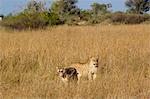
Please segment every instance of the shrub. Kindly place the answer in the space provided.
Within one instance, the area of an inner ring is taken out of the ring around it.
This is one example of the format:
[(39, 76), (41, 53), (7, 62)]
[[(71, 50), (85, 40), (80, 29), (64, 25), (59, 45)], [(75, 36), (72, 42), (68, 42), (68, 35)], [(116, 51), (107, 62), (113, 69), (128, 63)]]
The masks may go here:
[(32, 13), (25, 14), (25, 13), (21, 13), (21, 14), (10, 17), (5, 18), (2, 23), (3, 26), (9, 27), (15, 29), (20, 29), (18, 30), (33, 28), (31, 29), (40, 28), (44, 28), (42, 27), (46, 26), (46, 22), (43, 17), (42, 17), (37, 13), (32, 14), (34, 13), (30, 14)]
[(92, 18), (88, 20), (89, 24), (97, 24), (101, 22), (101, 20), (100, 16), (95, 15), (91, 17)]
[(113, 14), (111, 18), (110, 18), (112, 22), (117, 23), (131, 24), (138, 24), (143, 22), (146, 21), (150, 20), (150, 16), (149, 15), (145, 15), (131, 14), (120, 13), (117, 13)]
[(47, 17), (48, 21), (47, 19), (49, 25), (55, 25), (64, 24), (64, 20), (61, 20), (59, 16), (57, 15), (59, 14), (54, 13), (50, 12), (52, 13), (45, 13), (47, 14), (43, 16)]
[(37, 13), (36, 12), (34, 13), (24, 12), (17, 15), (11, 16), (6, 17), (2, 22), (2, 25), (6, 27), (8, 27), (14, 29), (22, 30), (23, 29), (32, 29), (43, 28), (48, 25), (57, 25), (62, 23), (57, 14), (45, 12)]
[(111, 13), (106, 13), (108, 14), (100, 15), (94, 15), (89, 19), (89, 23), (92, 24), (97, 24), (102, 22), (110, 18), (111, 17)]
[(86, 21), (87, 21), (91, 18), (92, 12), (89, 10), (81, 10), (80, 12), (80, 16), (79, 14), (81, 20)]

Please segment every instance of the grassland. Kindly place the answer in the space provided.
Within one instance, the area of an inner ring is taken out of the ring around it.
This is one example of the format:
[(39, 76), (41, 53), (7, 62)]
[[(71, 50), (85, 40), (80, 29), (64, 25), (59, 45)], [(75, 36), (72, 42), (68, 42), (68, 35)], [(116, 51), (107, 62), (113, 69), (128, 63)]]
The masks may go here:
[[(72, 27), (64, 26), (52, 27), (44, 30), (30, 31), (8, 31), (4, 29), (0, 29), (0, 98), (3, 99), (69, 99), (133, 99), (150, 99), (150, 34), (149, 25), (128, 25), (106, 26), (97, 25), (95, 26), (82, 26), (78, 27), (76, 26)], [(55, 66), (64, 67), (76, 62), (86, 62), (90, 56), (99, 56), (99, 64), (98, 77), (94, 83), (88, 83), (85, 79), (78, 87), (74, 86), (66, 87), (62, 85), (57, 77)]]

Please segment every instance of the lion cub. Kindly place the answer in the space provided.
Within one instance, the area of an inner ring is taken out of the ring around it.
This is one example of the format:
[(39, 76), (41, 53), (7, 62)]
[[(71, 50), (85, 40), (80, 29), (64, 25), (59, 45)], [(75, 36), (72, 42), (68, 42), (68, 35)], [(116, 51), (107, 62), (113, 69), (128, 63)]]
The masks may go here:
[(78, 80), (78, 74), (76, 69), (72, 67), (68, 67), (59, 69), (57, 67), (57, 73), (62, 81), (66, 84), (68, 85), (70, 83), (75, 83), (76, 84)]
[(82, 78), (89, 78), (87, 79), (91, 81), (96, 79), (98, 67), (98, 57), (91, 57), (88, 62), (84, 63), (79, 63), (73, 64), (69, 67), (72, 67), (76, 69), (78, 74), (78, 81)]

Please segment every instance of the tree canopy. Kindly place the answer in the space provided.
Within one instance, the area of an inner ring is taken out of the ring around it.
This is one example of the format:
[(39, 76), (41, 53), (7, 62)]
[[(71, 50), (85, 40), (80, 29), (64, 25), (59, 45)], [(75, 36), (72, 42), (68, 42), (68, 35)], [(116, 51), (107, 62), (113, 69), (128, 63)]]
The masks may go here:
[(127, 11), (134, 13), (142, 14), (150, 10), (150, 2), (147, 0), (126, 0), (125, 5), (127, 6), (129, 10)]
[(96, 2), (91, 5), (93, 13), (96, 14), (100, 14), (98, 13), (103, 14), (107, 12), (107, 6), (108, 5), (104, 4), (97, 3)]
[(67, 15), (73, 14), (77, 14), (79, 11), (79, 9), (76, 5), (76, 3), (79, 1), (77, 0), (58, 0), (54, 2), (53, 3), (51, 6), (51, 11), (52, 11), (59, 14), (69, 14)]
[(44, 4), (45, 6), (44, 2), (40, 1), (42, 2), (38, 2), (35, 0), (31, 0), (33, 1), (29, 1), (27, 5), (27, 8), (25, 10), (29, 12), (29, 11), (34, 12), (32, 11), (37, 12), (41, 12), (45, 10)]

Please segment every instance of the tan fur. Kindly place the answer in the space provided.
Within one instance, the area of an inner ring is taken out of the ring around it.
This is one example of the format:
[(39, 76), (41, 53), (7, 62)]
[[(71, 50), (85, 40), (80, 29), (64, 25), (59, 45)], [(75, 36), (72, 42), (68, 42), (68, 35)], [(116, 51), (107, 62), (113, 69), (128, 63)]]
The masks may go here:
[(91, 80), (95, 80), (97, 75), (98, 63), (98, 58), (96, 57), (92, 57), (87, 61), (89, 62), (82, 64), (84, 63), (80, 63), (72, 64), (70, 67), (76, 68), (78, 73), (78, 80), (80, 80), (82, 78), (88, 78), (91, 82)]

